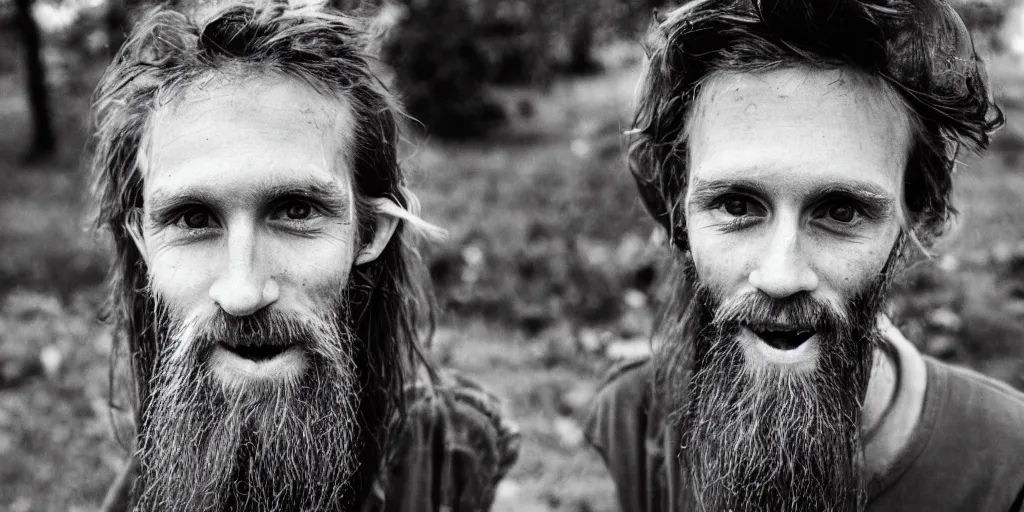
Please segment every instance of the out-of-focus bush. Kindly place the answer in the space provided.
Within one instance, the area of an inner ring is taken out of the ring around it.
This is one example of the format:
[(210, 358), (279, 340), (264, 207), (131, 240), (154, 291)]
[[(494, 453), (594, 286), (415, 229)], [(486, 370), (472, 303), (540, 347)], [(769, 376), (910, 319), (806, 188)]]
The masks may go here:
[(409, 113), (424, 125), (428, 133), (447, 138), (460, 138), (483, 135), (504, 121), (507, 114), (488, 92), (491, 85), (549, 85), (556, 73), (590, 73), (600, 68), (593, 50), (618, 38), (637, 39), (637, 32), (649, 21), (652, 7), (661, 3), (650, 0), (596, 0), (592, 3), (569, 0), (396, 0), (399, 13), (382, 48), (382, 59), (394, 69), (397, 88), (401, 91)]
[(951, 4), (960, 15), (967, 27), (974, 31), (988, 32), (996, 30), (1003, 22), (1008, 11), (1016, 0), (953, 0)]
[(487, 59), (486, 42), (480, 23), (469, 2), (462, 0), (403, 0), (401, 17), (382, 49), (382, 57), (392, 68), (408, 112), (425, 126), (430, 133), (444, 137), (460, 138), (485, 133), (504, 120), (504, 113), (499, 104), (488, 95), (486, 86), (494, 74), (494, 68)]
[(1007, 34), (1006, 27), (1012, 23), (1012, 18), (1015, 14), (1019, 15), (1024, 6), (1021, 0), (950, 0), (951, 4), (961, 17), (973, 36), (975, 45), (984, 54), (1005, 52), (1013, 43), (1007, 39), (1014, 34)]

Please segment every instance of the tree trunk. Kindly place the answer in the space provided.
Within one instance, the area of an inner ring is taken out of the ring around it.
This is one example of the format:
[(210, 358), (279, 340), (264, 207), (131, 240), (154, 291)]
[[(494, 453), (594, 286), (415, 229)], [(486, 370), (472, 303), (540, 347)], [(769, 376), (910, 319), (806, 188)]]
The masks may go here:
[(575, 24), (569, 38), (569, 58), (568, 69), (571, 73), (580, 74), (587, 74), (597, 70), (598, 65), (593, 55), (594, 37), (594, 23), (589, 13), (582, 13)]
[(56, 139), (52, 124), (43, 59), (40, 30), (31, 12), (32, 0), (16, 0), (16, 18), (22, 37), (22, 43), (25, 59), (26, 80), (29, 104), (33, 124), (32, 141), (27, 155), (28, 159), (36, 159), (49, 155), (55, 148)]

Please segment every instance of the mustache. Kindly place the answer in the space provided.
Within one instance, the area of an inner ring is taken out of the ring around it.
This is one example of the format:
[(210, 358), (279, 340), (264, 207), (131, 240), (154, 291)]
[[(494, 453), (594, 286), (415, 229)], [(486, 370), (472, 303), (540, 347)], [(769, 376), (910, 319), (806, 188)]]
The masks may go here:
[(782, 298), (774, 298), (759, 290), (720, 301), (716, 300), (707, 289), (703, 288), (697, 291), (701, 299), (713, 313), (711, 325), (743, 325), (767, 328), (823, 330), (838, 325), (848, 325), (851, 321), (850, 315), (845, 309), (817, 299), (807, 292), (802, 292)]
[(221, 311), (214, 315), (198, 334), (205, 343), (223, 343), (234, 346), (281, 345), (309, 344), (316, 336), (316, 332), (324, 329), (313, 319), (304, 319), (276, 310), (263, 309), (245, 317), (232, 317)]
[(296, 346), (314, 351), (328, 351), (340, 334), (338, 326), (339, 304), (330, 305), (317, 312), (302, 314), (267, 308), (243, 317), (232, 316), (219, 309), (194, 313), (181, 320), (171, 322), (170, 338), (178, 341), (169, 357), (170, 361), (182, 361), (190, 356), (206, 353), (219, 344), (238, 347), (276, 345), (281, 346)]

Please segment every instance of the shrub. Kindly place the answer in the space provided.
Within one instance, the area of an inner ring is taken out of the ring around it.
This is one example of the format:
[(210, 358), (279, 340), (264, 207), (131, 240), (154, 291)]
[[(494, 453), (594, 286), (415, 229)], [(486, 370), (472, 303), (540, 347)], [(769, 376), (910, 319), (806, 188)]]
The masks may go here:
[(410, 114), (425, 126), (428, 132), (445, 138), (461, 138), (484, 133), (504, 121), (504, 113), (499, 104), (489, 97), (486, 85), (493, 75), (492, 65), (488, 61), (478, 21), (465, 0), (403, 0), (404, 12), (382, 49), (382, 58), (393, 68), (397, 86)]

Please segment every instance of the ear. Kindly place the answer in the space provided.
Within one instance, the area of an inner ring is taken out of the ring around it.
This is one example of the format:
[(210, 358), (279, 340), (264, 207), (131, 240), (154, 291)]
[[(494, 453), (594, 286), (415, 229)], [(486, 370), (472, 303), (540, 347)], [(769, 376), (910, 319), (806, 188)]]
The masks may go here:
[(132, 240), (147, 267), (149, 267), (149, 263), (148, 250), (142, 232), (142, 208), (133, 208), (127, 217), (125, 224), (125, 230)]
[(356, 257), (355, 265), (360, 265), (374, 261), (380, 255), (391, 239), (398, 225), (400, 219), (394, 215), (394, 211), (401, 211), (400, 207), (390, 199), (384, 198), (374, 198), (369, 201), (373, 205), (376, 221), (373, 239), (363, 246)]

